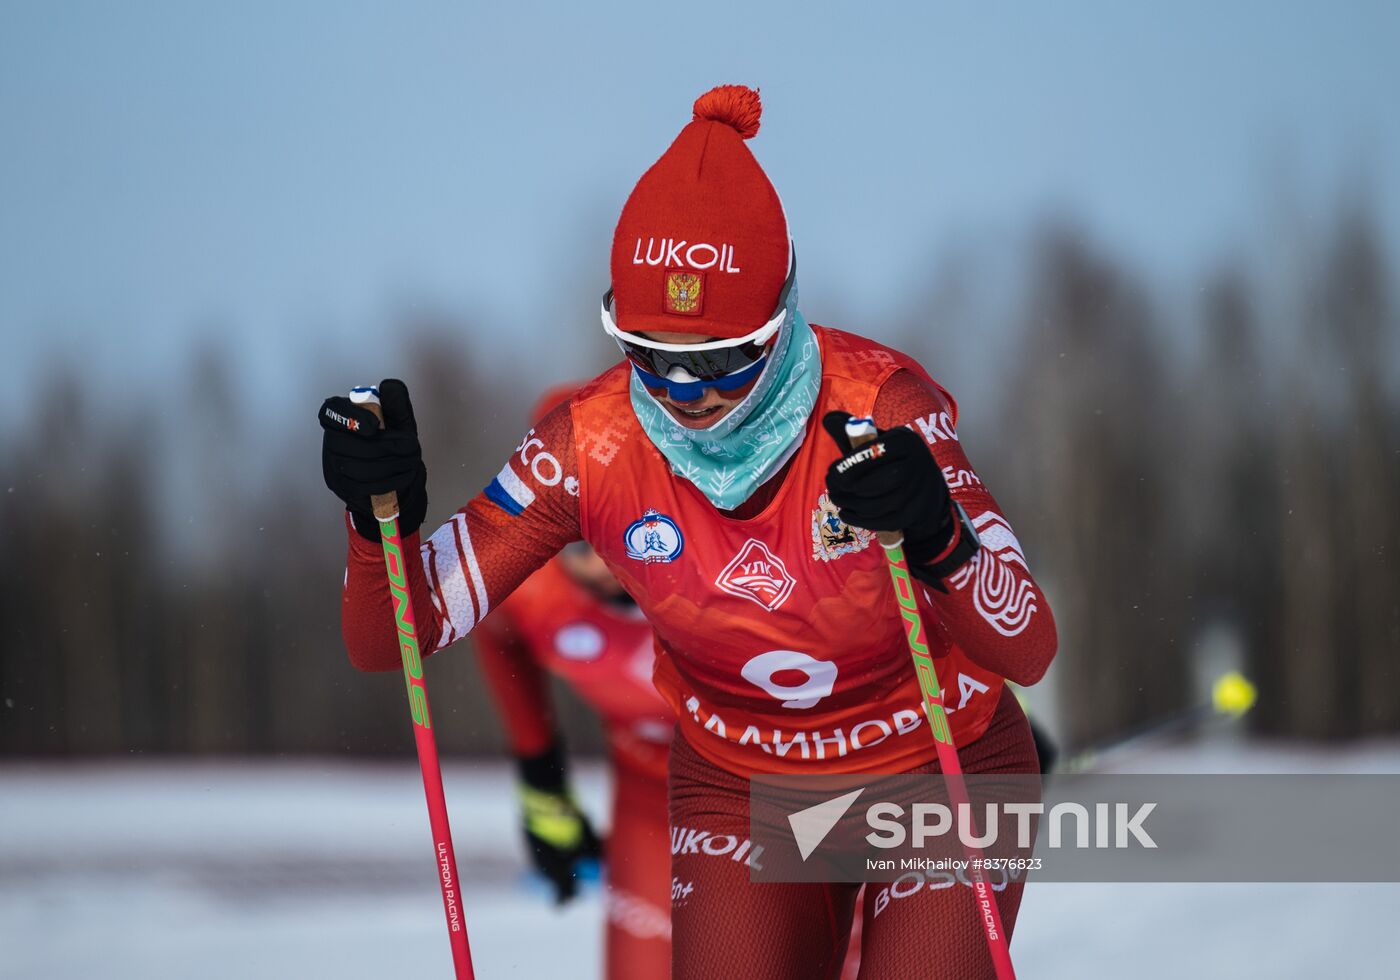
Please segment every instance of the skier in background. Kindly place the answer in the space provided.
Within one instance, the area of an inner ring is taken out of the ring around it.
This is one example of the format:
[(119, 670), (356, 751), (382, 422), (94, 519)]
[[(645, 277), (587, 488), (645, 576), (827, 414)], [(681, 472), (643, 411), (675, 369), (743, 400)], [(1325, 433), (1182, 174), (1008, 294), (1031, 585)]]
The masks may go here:
[[(654, 682), (679, 719), (669, 758), (673, 977), (802, 980), (839, 975), (860, 886), (846, 883), (750, 884), (747, 777), (754, 773), (936, 773), (936, 756), (877, 531), (901, 531), (962, 766), (968, 774), (1038, 772), (1030, 727), (1005, 681), (1033, 685), (1045, 672), (1057, 648), (1054, 620), (1010, 525), (962, 451), (953, 398), (907, 356), (856, 335), (808, 324), (797, 307), (796, 266), (785, 213), (767, 177), (744, 143), (760, 126), (757, 92), (725, 85), (696, 100), (693, 120), (633, 189), (615, 231), (603, 324), (627, 357), (541, 419), (489, 486), (422, 543), (423, 563), (407, 569), (425, 651), (451, 644), (572, 540), (589, 541), (658, 634)], [(369, 495), (398, 491), (405, 544), (413, 548), (426, 510), (425, 472), (407, 389), (388, 380), (378, 390), (386, 428), (353, 398), (328, 398), (321, 411), (325, 480), (350, 511), (349, 553), (342, 612), (349, 657), (362, 669), (397, 669), (399, 654)], [(866, 977), (989, 978), (994, 971), (970, 887), (926, 888), (880, 903), (865, 889), (860, 972)], [(1016, 880), (995, 895), (1006, 929), (1013, 930), (1024, 884)], [(844, 434), (851, 416), (874, 417), (875, 443), (856, 451)]]
[[(671, 875), (667, 824), (666, 763), (675, 717), (652, 685), (653, 631), (638, 608), (592, 549), (582, 541), (570, 544), (512, 593), (473, 633), (482, 666), (502, 718), (519, 773), (522, 825), (535, 868), (550, 881), (560, 904), (574, 897), (581, 864), (606, 852), (606, 897), (605, 977), (609, 980), (660, 980), (669, 976)], [(564, 753), (549, 693), (547, 672), (557, 675), (603, 718), (613, 789), (610, 835), (603, 849), (569, 787)], [(551, 409), (570, 398), (577, 385), (552, 390), (542, 397), (531, 418), (535, 424)]]

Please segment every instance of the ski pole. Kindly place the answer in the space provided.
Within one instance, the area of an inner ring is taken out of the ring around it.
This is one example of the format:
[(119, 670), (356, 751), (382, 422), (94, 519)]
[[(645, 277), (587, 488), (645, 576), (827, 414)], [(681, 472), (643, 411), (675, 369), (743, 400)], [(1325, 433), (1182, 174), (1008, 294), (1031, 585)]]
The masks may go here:
[[(417, 754), (425, 790), (439, 883), (443, 899), (457, 980), (474, 980), (466, 927), (461, 905), (461, 893), (444, 792), (439, 758), (432, 726), (403, 549), (398, 526), (399, 509), (396, 492), (371, 496), (374, 515), (379, 525), (413, 725)], [(355, 389), (350, 398), (372, 411), (383, 428), (385, 419), (374, 389)]]
[[(886, 556), (902, 618), (905, 624), (907, 642), (921, 689), (924, 709), (934, 737), (938, 759), (955, 812), (971, 814), (969, 799), (931, 655), (924, 639), (926, 632), (917, 604), (913, 581), (902, 550), (903, 536), (900, 532), (881, 531), (877, 536)], [(982, 849), (963, 841), (971, 882), (997, 980), (1016, 980), (1009, 950), (1009, 941), (1004, 931), (996, 900), (986, 876)], [(846, 435), (854, 449), (877, 438), (877, 430), (872, 419), (851, 418), (846, 424)]]

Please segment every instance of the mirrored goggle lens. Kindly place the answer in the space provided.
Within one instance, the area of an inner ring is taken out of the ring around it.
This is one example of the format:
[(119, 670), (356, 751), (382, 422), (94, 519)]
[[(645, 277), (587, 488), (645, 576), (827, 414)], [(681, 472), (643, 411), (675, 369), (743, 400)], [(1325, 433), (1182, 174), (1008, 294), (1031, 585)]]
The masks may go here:
[(679, 367), (696, 380), (714, 381), (749, 367), (764, 356), (766, 347), (762, 344), (752, 343), (709, 350), (681, 351), (670, 351), (619, 341), (628, 359), (645, 371), (663, 378), (668, 377), (673, 368)]

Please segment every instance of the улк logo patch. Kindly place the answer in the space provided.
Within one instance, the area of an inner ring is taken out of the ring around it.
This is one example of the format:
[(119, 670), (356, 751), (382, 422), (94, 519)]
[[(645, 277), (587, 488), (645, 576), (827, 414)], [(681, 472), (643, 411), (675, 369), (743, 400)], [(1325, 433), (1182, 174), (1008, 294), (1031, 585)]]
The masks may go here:
[(700, 315), (702, 311), (703, 286), (704, 274), (696, 272), (667, 271), (665, 285), (664, 308), (666, 312), (683, 315)]
[(630, 525), (623, 534), (627, 557), (649, 563), (671, 563), (681, 554), (684, 546), (683, 534), (673, 519), (652, 509), (648, 509), (641, 518)]
[(818, 498), (818, 507), (813, 511), (812, 524), (813, 560), (830, 561), (845, 555), (858, 552), (867, 548), (876, 537), (874, 532), (846, 524), (840, 519), (838, 510), (824, 491)]
[(777, 609), (790, 595), (796, 583), (795, 578), (789, 574), (783, 562), (763, 542), (749, 538), (717, 578), (715, 584), (726, 593), (751, 600), (771, 612)]

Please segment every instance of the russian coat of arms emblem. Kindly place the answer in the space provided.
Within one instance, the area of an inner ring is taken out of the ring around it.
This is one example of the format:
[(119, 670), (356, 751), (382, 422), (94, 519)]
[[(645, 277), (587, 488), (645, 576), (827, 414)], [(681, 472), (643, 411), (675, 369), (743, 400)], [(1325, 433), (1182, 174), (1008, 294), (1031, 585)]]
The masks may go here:
[(666, 274), (665, 310), (670, 313), (690, 315), (699, 315), (701, 311), (703, 277), (700, 273), (671, 271)]

